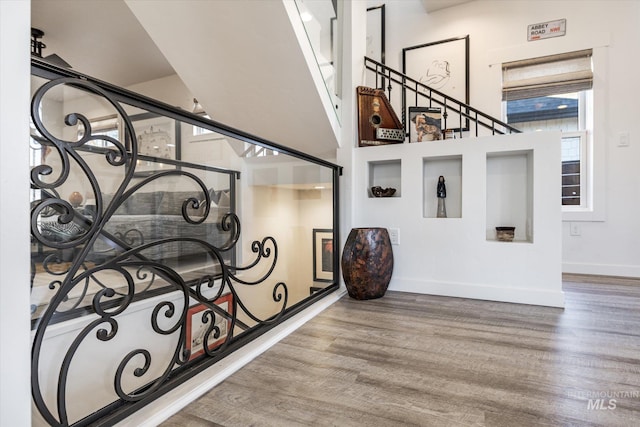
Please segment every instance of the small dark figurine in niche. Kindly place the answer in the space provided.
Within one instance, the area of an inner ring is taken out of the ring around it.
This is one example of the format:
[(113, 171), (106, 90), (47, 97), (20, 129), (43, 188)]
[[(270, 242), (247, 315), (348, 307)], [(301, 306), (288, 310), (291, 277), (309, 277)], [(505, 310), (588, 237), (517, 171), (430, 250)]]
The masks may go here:
[(443, 176), (439, 176), (437, 186), (437, 196), (438, 200), (436, 217), (441, 218), (447, 218), (445, 203), (446, 193), (445, 178)]
[(440, 198), (446, 198), (446, 191), (445, 180), (443, 176), (439, 176), (437, 186), (437, 197)]

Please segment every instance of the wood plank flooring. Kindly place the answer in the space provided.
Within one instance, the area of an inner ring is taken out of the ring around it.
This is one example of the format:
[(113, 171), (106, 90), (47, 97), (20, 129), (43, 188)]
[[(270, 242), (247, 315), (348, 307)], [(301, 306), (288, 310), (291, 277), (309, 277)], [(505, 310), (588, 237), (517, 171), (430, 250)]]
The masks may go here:
[(388, 292), (381, 300), (357, 301), (346, 296), (202, 397), (161, 425), (166, 427), (221, 426), (600, 426), (640, 426), (640, 280), (595, 277), (565, 276), (566, 308), (562, 309), (395, 292)]

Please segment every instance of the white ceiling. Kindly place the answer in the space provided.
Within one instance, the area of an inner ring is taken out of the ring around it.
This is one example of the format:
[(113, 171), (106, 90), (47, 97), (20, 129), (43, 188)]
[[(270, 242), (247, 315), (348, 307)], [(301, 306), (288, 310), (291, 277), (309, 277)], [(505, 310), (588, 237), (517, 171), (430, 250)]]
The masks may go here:
[(32, 26), (45, 31), (43, 57), (55, 53), (64, 59), (77, 71), (122, 87), (177, 74), (213, 119), (230, 126), (292, 148), (321, 157), (333, 157), (338, 144), (283, 6), (280, 1), (228, 0), (203, 1), (199, 0), (147, 0), (141, 1), (103, 0), (32, 0)]
[(422, 3), (426, 12), (429, 13), (450, 7), (469, 2), (474, 0), (422, 0)]
[(166, 1), (162, 0), (127, 1), (127, 4), (186, 85), (213, 119), (284, 146), (325, 158), (334, 156), (338, 143), (283, 3), (279, 1), (227, 0), (206, 1), (196, 0)]
[[(174, 74), (174, 70), (150, 37), (122, 0), (32, 0), (32, 27), (39, 28), (46, 33), (42, 40), (48, 47), (42, 51), (44, 56), (56, 53), (70, 64), (75, 70), (119, 86), (125, 87)], [(421, 0), (427, 13), (468, 2), (473, 0)]]
[[(32, 0), (32, 26), (45, 31), (43, 56), (56, 53), (77, 71), (122, 87), (177, 74), (215, 120), (298, 150), (323, 157), (331, 156), (338, 144), (281, 3), (272, 1), (242, 0), (182, 0), (178, 1), (160, 0), (129, 1), (121, 0)], [(427, 13), (474, 0), (421, 0)]]
[(123, 87), (175, 74), (174, 70), (122, 0), (32, 0), (31, 15), (31, 26), (42, 30), (45, 34), (42, 40), (47, 46), (42, 53), (44, 57), (55, 53), (71, 65), (74, 70), (108, 82)]

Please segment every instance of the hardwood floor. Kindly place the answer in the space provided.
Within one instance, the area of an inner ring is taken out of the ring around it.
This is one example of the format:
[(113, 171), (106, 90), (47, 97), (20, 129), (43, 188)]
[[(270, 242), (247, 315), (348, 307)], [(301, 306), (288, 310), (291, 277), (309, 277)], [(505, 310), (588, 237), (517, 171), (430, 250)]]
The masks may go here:
[(393, 292), (378, 300), (357, 301), (346, 296), (205, 395), (162, 424), (166, 427), (213, 426), (402, 426), (640, 426), (640, 280), (595, 277), (565, 276), (566, 308), (562, 309)]

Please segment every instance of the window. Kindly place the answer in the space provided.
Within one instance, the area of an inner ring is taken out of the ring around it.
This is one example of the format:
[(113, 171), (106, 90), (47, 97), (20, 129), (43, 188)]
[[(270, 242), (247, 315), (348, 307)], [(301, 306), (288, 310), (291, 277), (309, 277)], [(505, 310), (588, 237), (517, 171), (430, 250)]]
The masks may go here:
[[(193, 126), (193, 133), (192, 131), (193, 136), (197, 136), (202, 135), (213, 133), (214, 132), (209, 129), (197, 126)], [(210, 119), (210, 117), (202, 112), (202, 116), (207, 119)]]
[(523, 131), (562, 130), (562, 204), (565, 211), (590, 208), (590, 201), (588, 183), (590, 178), (589, 149), (591, 142), (592, 107), (593, 103), (592, 89), (593, 75), (592, 71), (591, 50), (582, 51), (512, 62), (503, 64), (503, 99), (506, 116), (505, 121)]
[[(101, 117), (90, 120), (92, 135), (93, 136), (103, 135), (118, 140), (119, 138), (119, 121), (117, 115), (113, 115), (109, 116)], [(91, 146), (103, 148), (108, 148), (112, 147), (112, 144), (106, 140), (100, 139), (94, 139), (86, 143), (87, 146)], [(77, 137), (79, 141), (84, 135), (85, 130), (83, 125), (79, 122), (78, 124)]]

